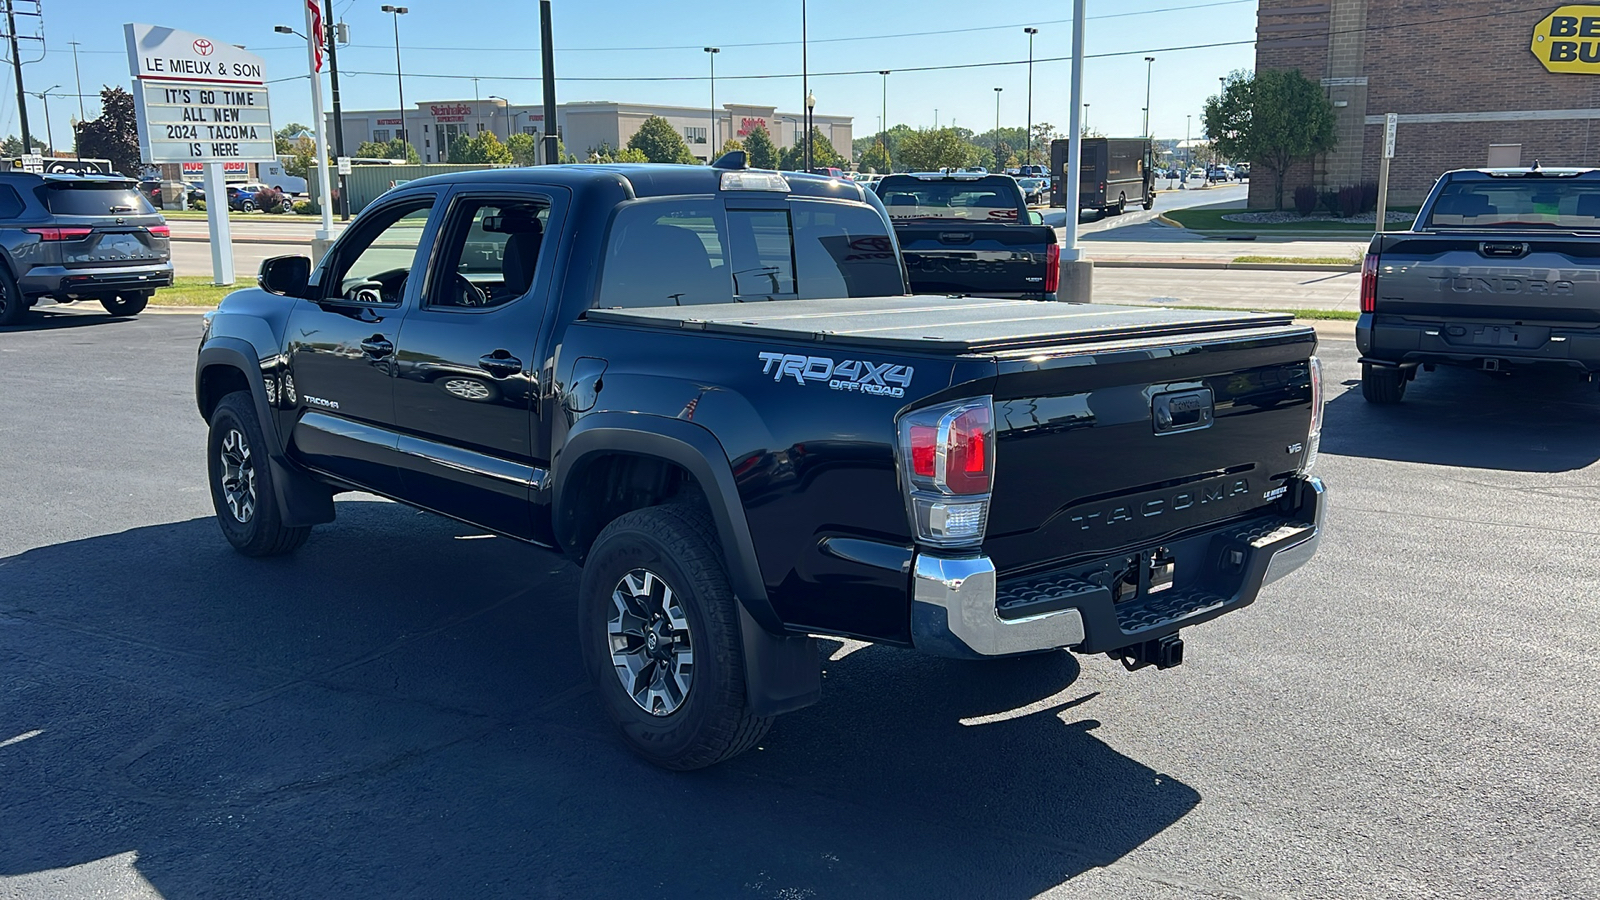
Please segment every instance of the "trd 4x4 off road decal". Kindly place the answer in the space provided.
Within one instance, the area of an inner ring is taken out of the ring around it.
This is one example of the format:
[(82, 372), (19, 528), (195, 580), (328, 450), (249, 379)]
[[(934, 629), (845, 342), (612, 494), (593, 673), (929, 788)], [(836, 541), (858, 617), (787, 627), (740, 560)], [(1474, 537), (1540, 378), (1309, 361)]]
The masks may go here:
[(810, 382), (826, 382), (831, 389), (875, 396), (903, 398), (915, 371), (909, 366), (894, 364), (880, 364), (862, 360), (846, 360), (837, 362), (831, 358), (767, 352), (762, 352), (757, 355), (763, 363), (763, 373), (772, 375), (775, 381), (781, 381), (786, 376), (792, 377), (799, 384)]

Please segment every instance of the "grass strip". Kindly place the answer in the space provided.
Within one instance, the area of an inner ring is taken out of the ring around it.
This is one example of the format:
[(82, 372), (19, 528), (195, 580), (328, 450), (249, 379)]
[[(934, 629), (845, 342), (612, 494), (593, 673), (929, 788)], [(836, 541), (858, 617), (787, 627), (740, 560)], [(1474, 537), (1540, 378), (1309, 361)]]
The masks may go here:
[[(1318, 220), (1306, 221), (1297, 220), (1279, 223), (1248, 223), (1223, 220), (1222, 216), (1238, 214), (1247, 211), (1242, 209), (1191, 208), (1163, 211), (1166, 217), (1177, 222), (1186, 228), (1202, 231), (1238, 231), (1259, 233), (1319, 231), (1351, 236), (1372, 234), (1375, 229), (1374, 223)], [(1397, 228), (1401, 223), (1393, 223)]]
[(232, 285), (213, 285), (211, 278), (200, 276), (177, 277), (173, 286), (157, 290), (151, 302), (154, 306), (199, 307), (216, 307), (227, 294), (244, 287), (250, 286), (250, 282), (239, 282)]
[(1300, 319), (1339, 321), (1357, 321), (1360, 315), (1359, 311), (1343, 310), (1289, 308), (1249, 308), (1163, 303), (1158, 304), (1127, 301), (1119, 301), (1117, 305), (1146, 306), (1160, 306), (1165, 308), (1186, 309), (1226, 312), (1260, 312), (1288, 314)]
[(1332, 256), (1300, 257), (1293, 257), (1258, 255), (1246, 255), (1233, 258), (1233, 263), (1258, 264), (1303, 264), (1359, 266), (1361, 262), (1361, 256), (1336, 257)]

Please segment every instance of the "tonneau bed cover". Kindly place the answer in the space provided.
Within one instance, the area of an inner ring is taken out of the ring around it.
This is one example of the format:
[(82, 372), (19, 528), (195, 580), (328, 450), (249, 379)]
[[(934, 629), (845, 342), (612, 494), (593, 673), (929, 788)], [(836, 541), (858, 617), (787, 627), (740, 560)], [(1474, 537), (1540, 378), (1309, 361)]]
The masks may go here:
[(1290, 314), (1200, 310), (938, 296), (792, 300), (746, 304), (715, 304), (675, 307), (592, 309), (585, 314), (590, 322), (663, 328), (682, 328), (742, 336), (823, 341), (840, 344), (963, 353), (1107, 342), (1131, 339), (1283, 327), (1293, 323)]

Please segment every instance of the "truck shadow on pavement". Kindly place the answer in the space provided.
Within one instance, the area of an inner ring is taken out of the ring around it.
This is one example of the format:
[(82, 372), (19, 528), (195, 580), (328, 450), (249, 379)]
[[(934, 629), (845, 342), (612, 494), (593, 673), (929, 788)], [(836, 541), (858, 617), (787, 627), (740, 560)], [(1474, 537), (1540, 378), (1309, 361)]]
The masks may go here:
[(1066, 652), (976, 664), (829, 641), (823, 703), (781, 719), (761, 748), (712, 770), (678, 775), (653, 769), (622, 749), (584, 681), (575, 636), (576, 569), (553, 556), (391, 503), (341, 499), (338, 518), (290, 560), (245, 560), (226, 547), (211, 519), (196, 519), (37, 548), (0, 560), (0, 835), (0, 896), (624, 896), (805, 896), (1030, 897), (1134, 851), (1198, 805), (1198, 792), (1095, 739), (1094, 694), (1074, 688), (1080, 665)]
[[(90, 326), (105, 326), (124, 323), (133, 321), (132, 317), (116, 317), (100, 312), (91, 312), (87, 310), (67, 312), (34, 308), (28, 312), (21, 323), (13, 326), (0, 326), (0, 334), (40, 331), (51, 331)], [(99, 304), (94, 304), (97, 310)]]
[[(1422, 372), (1409, 385), (1400, 405), (1378, 406), (1365, 402), (1358, 380), (1344, 382), (1345, 391), (1328, 401), (1321, 445), (1322, 453), (1463, 467), (1552, 473), (1582, 469), (1600, 460), (1600, 392), (1568, 372), (1529, 370), (1503, 376), (1441, 366), (1434, 372)], [(1330, 379), (1327, 385), (1331, 396), (1342, 388)]]

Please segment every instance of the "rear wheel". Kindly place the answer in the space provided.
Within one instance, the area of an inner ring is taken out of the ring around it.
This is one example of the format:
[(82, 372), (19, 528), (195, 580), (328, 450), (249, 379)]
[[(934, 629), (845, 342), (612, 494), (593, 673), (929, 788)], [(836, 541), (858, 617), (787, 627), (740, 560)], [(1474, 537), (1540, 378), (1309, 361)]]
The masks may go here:
[(1119, 216), (1125, 212), (1126, 206), (1126, 195), (1120, 195), (1118, 201), (1112, 210), (1112, 214)]
[(752, 748), (769, 729), (772, 719), (751, 714), (745, 691), (744, 663), (737, 602), (729, 585), (709, 515), (698, 507), (672, 504), (628, 512), (610, 523), (599, 535), (584, 566), (580, 592), (580, 638), (585, 667), (606, 711), (619, 727), (626, 745), (642, 758), (666, 769), (689, 770), (712, 765)]
[(1366, 401), (1376, 404), (1396, 404), (1402, 401), (1408, 379), (1408, 373), (1401, 368), (1376, 366), (1363, 362), (1362, 369), (1362, 393)]
[(121, 317), (130, 317), (138, 314), (146, 308), (151, 295), (145, 291), (100, 298), (100, 302), (110, 315)]
[(310, 527), (286, 527), (276, 503), (271, 469), (266, 459), (268, 445), (249, 392), (237, 391), (224, 397), (212, 413), (208, 441), (208, 465), (214, 510), (223, 534), (236, 550), (247, 556), (260, 557), (286, 554), (303, 545), (309, 535)]
[(29, 305), (21, 293), (16, 282), (4, 267), (0, 265), (0, 326), (11, 326), (20, 324), (26, 315)]

